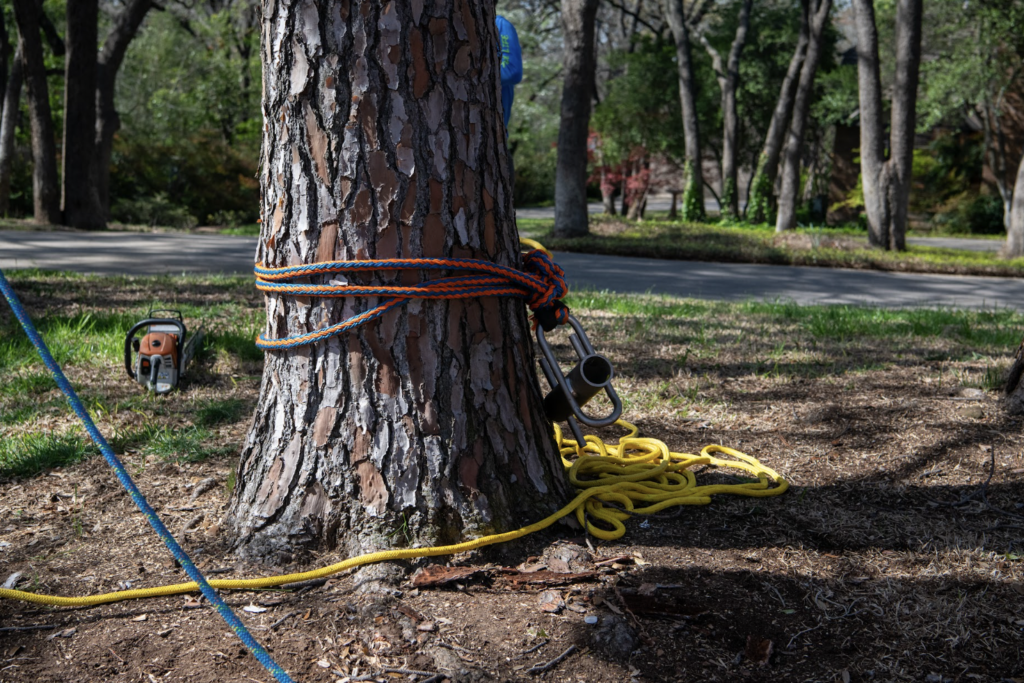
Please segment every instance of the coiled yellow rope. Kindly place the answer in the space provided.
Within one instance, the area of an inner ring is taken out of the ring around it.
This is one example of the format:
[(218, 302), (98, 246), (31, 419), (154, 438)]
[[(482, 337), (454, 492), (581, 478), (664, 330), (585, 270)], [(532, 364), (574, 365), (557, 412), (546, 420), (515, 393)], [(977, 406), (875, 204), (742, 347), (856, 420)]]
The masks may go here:
[[(351, 568), (379, 562), (455, 554), (517, 539), (548, 527), (563, 517), (573, 513), (590, 534), (605, 540), (613, 540), (625, 535), (624, 521), (634, 514), (651, 514), (672, 506), (708, 504), (714, 494), (726, 494), (759, 497), (779, 495), (787, 490), (789, 484), (779, 474), (744, 453), (718, 445), (705, 446), (699, 455), (672, 452), (658, 439), (639, 437), (636, 426), (621, 420), (616, 423), (630, 432), (615, 444), (609, 444), (589, 434), (582, 449), (574, 440), (564, 438), (555, 424), (556, 440), (570, 480), (579, 492), (571, 502), (545, 519), (517, 530), (446, 546), (389, 550), (366, 554), (311, 571), (262, 578), (209, 580), (210, 585), (218, 589), (247, 590), (267, 588), (326, 577)], [(115, 592), (83, 597), (61, 597), (0, 588), (0, 598), (67, 607), (90, 606), (133, 599), (175, 595), (199, 590), (195, 581), (177, 584)], [(698, 485), (691, 468), (702, 465), (730, 468), (747, 473), (757, 481), (734, 484)], [(714, 457), (715, 453), (726, 455), (729, 459)]]

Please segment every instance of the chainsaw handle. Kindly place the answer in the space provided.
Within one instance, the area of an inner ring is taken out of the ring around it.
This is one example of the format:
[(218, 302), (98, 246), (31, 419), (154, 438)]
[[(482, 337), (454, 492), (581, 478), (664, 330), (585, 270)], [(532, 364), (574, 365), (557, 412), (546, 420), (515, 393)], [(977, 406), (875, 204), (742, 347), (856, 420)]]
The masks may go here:
[(179, 329), (180, 333), (178, 340), (177, 347), (178, 354), (180, 359), (183, 342), (187, 334), (187, 330), (183, 321), (179, 319), (161, 318), (148, 318), (135, 324), (128, 332), (125, 339), (124, 354), (124, 358), (125, 368), (128, 374), (132, 379), (136, 379), (136, 374), (132, 367), (132, 343), (135, 338), (135, 333), (142, 328), (157, 324), (173, 324)]

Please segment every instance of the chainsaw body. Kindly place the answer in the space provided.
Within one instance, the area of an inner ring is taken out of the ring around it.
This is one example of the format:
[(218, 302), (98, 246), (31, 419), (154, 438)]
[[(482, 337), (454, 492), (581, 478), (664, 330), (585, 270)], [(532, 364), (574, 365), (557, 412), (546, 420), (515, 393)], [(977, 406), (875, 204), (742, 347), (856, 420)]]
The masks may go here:
[[(156, 394), (164, 394), (173, 390), (182, 378), (192, 357), (201, 333), (188, 337), (188, 332), (179, 311), (151, 311), (148, 318), (135, 324), (126, 335), (124, 351), (125, 368), (129, 376)], [(176, 317), (155, 317), (155, 313), (175, 313)], [(136, 336), (144, 330), (142, 337)]]

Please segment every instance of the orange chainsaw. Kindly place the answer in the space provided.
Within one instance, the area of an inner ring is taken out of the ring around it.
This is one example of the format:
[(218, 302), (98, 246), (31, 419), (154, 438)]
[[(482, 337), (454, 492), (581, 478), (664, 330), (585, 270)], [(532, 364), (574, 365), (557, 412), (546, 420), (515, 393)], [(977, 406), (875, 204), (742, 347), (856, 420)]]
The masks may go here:
[[(180, 311), (167, 309), (150, 310), (147, 318), (135, 324), (126, 335), (124, 350), (124, 359), (126, 371), (131, 378), (157, 394), (164, 394), (173, 390), (184, 376), (189, 363), (194, 357), (203, 335), (202, 330), (189, 337)], [(136, 335), (144, 328), (145, 332), (140, 338)], [(177, 317), (166, 317), (173, 313)], [(165, 317), (156, 317), (159, 313)]]

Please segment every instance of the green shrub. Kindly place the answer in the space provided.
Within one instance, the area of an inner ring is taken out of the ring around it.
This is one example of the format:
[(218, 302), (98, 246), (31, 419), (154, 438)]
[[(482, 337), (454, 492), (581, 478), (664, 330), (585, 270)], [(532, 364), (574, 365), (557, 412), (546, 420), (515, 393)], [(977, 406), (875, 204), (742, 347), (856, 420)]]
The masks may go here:
[(115, 200), (111, 208), (111, 216), (113, 220), (124, 223), (136, 225), (161, 226), (189, 229), (195, 227), (198, 223), (195, 217), (190, 213), (186, 207), (173, 204), (164, 192), (159, 192), (152, 196), (133, 199), (121, 199)]
[(938, 231), (951, 234), (970, 234), (997, 235), (1004, 233), (1003, 214), (1003, 204), (999, 197), (992, 195), (977, 195), (973, 196), (963, 193), (946, 202), (943, 209), (933, 217), (932, 224)]

